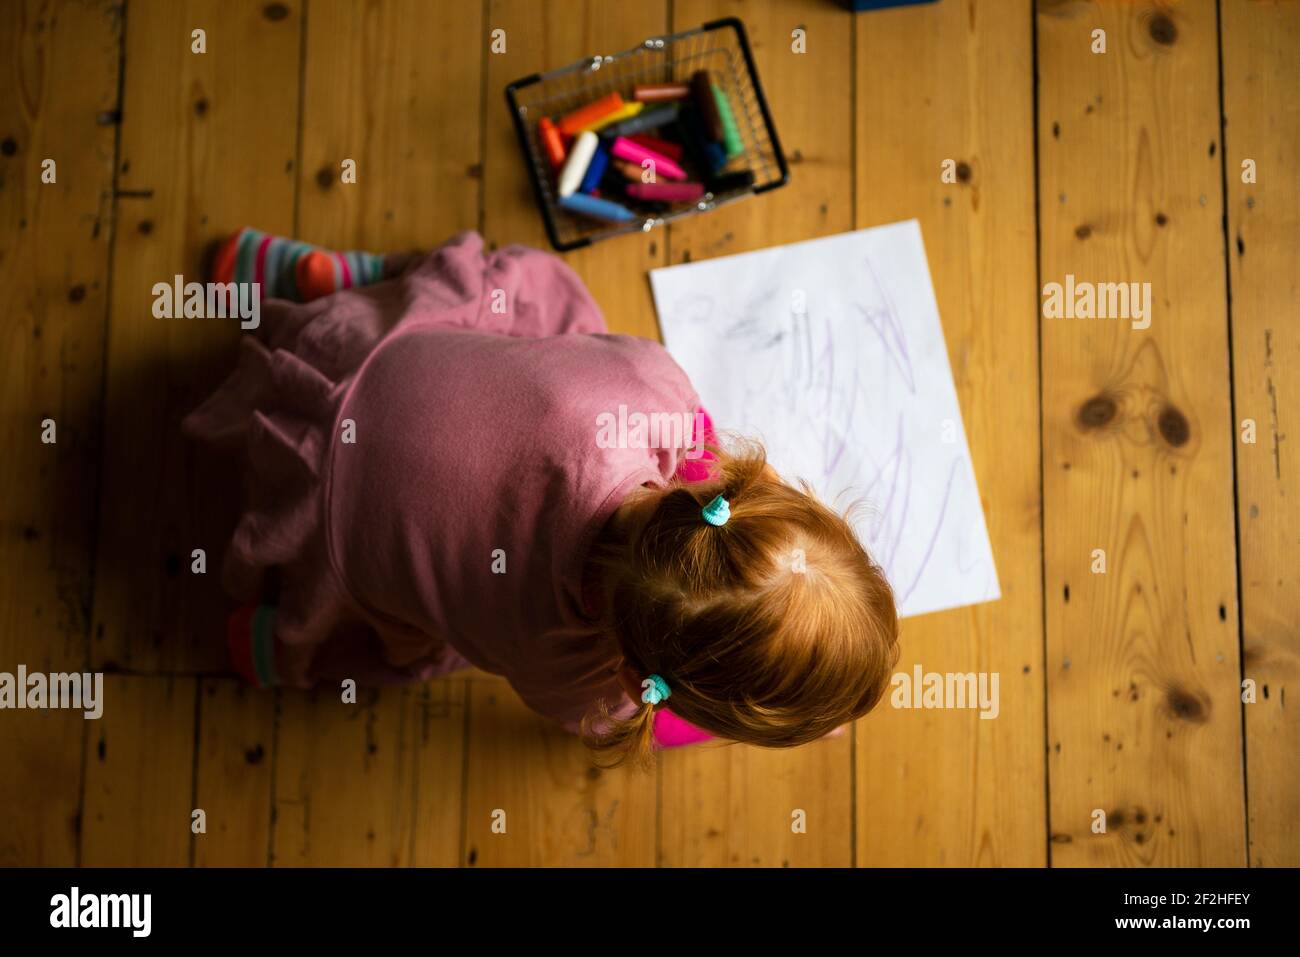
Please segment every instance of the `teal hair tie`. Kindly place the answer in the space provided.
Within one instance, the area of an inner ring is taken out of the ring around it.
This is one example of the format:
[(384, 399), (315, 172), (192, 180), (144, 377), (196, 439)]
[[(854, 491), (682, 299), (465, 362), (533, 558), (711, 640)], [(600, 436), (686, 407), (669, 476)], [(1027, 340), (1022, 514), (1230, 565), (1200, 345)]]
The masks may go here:
[(662, 677), (656, 674), (652, 674), (640, 683), (643, 690), (641, 698), (642, 702), (652, 705), (656, 705), (668, 699), (672, 692)]
[(718, 495), (702, 509), (702, 514), (706, 522), (717, 527), (724, 526), (730, 517), (730, 510), (729, 503), (722, 495)]

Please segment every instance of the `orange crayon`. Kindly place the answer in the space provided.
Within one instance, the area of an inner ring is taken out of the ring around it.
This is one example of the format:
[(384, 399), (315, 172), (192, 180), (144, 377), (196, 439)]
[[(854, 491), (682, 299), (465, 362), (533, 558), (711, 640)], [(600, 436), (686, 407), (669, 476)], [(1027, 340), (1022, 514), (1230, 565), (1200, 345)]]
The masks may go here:
[(592, 102), (566, 115), (560, 120), (559, 129), (572, 137), (603, 117), (622, 108), (624, 104), (622, 97), (617, 93), (611, 93), (606, 96)]
[(643, 169), (637, 165), (624, 160), (612, 159), (611, 164), (623, 177), (632, 182), (640, 182), (642, 178)]

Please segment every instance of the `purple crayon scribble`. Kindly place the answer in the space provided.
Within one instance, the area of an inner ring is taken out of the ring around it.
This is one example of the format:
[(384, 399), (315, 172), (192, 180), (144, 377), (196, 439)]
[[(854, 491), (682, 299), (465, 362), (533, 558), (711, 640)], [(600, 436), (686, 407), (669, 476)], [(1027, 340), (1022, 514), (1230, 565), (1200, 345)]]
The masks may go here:
[(857, 308), (871, 329), (879, 338), (886, 354), (902, 375), (910, 393), (916, 394), (915, 379), (908, 344), (901, 320), (891, 298), (879, 279), (871, 263), (868, 259), (864, 263), (865, 269), (879, 296), (882, 304), (865, 306), (858, 304)]

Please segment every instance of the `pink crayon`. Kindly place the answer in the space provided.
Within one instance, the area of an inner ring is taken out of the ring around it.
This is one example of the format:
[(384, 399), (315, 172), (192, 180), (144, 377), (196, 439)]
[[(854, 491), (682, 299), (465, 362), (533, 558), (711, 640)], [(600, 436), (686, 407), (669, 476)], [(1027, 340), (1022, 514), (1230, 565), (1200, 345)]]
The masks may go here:
[(653, 162), (656, 176), (672, 180), (684, 180), (686, 175), (682, 168), (667, 157), (630, 140), (624, 137), (617, 137), (610, 148), (610, 153), (614, 156), (640, 166), (647, 159)]
[(704, 188), (701, 184), (692, 182), (662, 183), (648, 183), (634, 182), (628, 184), (624, 189), (627, 195), (643, 200), (667, 202), (692, 202), (698, 200), (703, 194)]

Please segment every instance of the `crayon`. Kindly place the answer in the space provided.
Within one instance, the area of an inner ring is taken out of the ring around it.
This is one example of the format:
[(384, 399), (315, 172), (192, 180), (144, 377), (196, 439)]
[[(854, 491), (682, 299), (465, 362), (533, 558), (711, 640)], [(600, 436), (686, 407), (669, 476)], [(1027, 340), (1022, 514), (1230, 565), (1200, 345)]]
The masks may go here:
[(681, 144), (646, 134), (638, 133), (628, 137), (634, 142), (662, 155), (667, 156), (676, 162), (681, 160), (683, 149)]
[(602, 131), (604, 136), (609, 137), (627, 136), (663, 126), (675, 121), (678, 110), (677, 104), (669, 103), (643, 110), (638, 114), (610, 125)]
[(692, 182), (678, 182), (676, 183), (630, 183), (624, 188), (627, 195), (641, 200), (660, 201), (672, 203), (679, 202), (694, 202), (704, 194), (704, 188), (701, 184)]
[(560, 174), (558, 184), (558, 192), (561, 197), (574, 193), (581, 184), (598, 144), (598, 136), (588, 130), (579, 134), (576, 138), (567, 160)]
[(686, 84), (670, 83), (662, 84), (639, 84), (634, 87), (633, 98), (638, 101), (645, 102), (659, 102), (685, 99), (690, 93), (690, 89)]
[(713, 86), (708, 70), (700, 70), (692, 74), (690, 85), (694, 101), (699, 111), (704, 130), (708, 138), (714, 141), (723, 141), (724, 132), (716, 98), (713, 94)]
[(727, 162), (725, 148), (718, 142), (708, 142), (704, 146), (708, 169), (711, 176), (715, 177), (720, 175)]
[(723, 140), (728, 159), (743, 153), (744, 149), (726, 94), (719, 85), (713, 85), (713, 92), (724, 132)]
[(620, 174), (628, 181), (635, 182), (641, 182), (643, 169), (634, 163), (619, 159), (611, 159), (610, 166)]
[[(622, 173), (616, 169), (616, 164), (624, 161), (612, 160), (607, 164), (599, 185), (598, 194), (603, 197), (616, 197), (625, 195), (625, 191), (628, 181)], [(592, 195), (597, 195), (597, 191), (593, 191)]]
[(709, 192), (717, 195), (737, 190), (751, 188), (754, 183), (754, 173), (747, 169), (729, 173), (710, 179), (707, 184)]
[(610, 222), (625, 222), (634, 221), (637, 217), (625, 207), (611, 201), (597, 198), (581, 193), (575, 193), (561, 197), (559, 205), (567, 210), (589, 217)]
[(622, 107), (624, 102), (618, 93), (611, 93), (607, 95), (565, 115), (559, 122), (559, 127), (561, 131), (575, 136), (584, 130), (586, 126), (604, 116), (617, 110)]
[(561, 135), (552, 120), (545, 117), (538, 122), (538, 135), (544, 152), (553, 172), (557, 171), (565, 164), (566, 152)]
[(645, 104), (633, 102), (628, 103), (582, 127), (582, 130), (596, 132), (601, 131), (613, 124), (628, 120), (635, 117), (643, 111)]
[(598, 187), (605, 172), (609, 158), (608, 152), (602, 147), (598, 145), (589, 163), (578, 190), (579, 192), (590, 193)]
[(726, 162), (725, 151), (721, 145), (709, 139), (703, 128), (698, 109), (683, 109), (680, 113), (678, 126), (684, 143), (697, 164), (702, 167), (709, 177), (717, 176)]
[(683, 170), (669, 158), (646, 148), (624, 137), (616, 138), (610, 148), (610, 153), (617, 158), (639, 165), (648, 159), (653, 162), (656, 176), (672, 180), (684, 180), (686, 176)]

